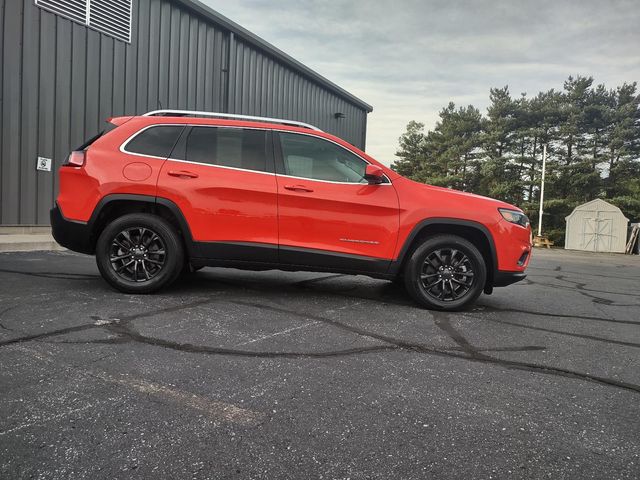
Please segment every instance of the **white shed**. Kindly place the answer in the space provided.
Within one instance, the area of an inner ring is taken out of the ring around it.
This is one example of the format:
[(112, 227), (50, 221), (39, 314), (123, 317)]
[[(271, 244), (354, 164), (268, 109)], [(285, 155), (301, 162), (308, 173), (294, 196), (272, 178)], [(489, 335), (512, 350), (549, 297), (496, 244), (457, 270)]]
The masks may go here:
[(624, 253), (627, 239), (628, 220), (619, 208), (601, 199), (596, 199), (575, 208), (569, 216), (565, 217), (566, 222), (565, 249), (601, 252), (609, 252)]

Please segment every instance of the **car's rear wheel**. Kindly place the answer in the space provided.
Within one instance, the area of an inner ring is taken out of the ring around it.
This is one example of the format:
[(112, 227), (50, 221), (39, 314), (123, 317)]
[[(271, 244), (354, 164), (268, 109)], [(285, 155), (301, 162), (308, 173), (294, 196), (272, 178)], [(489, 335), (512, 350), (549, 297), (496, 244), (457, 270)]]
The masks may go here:
[(113, 287), (125, 293), (151, 293), (169, 285), (179, 276), (184, 264), (184, 254), (181, 240), (171, 224), (158, 216), (141, 213), (134, 213), (117, 218), (104, 229), (99, 238), (96, 247), (96, 261), (103, 278)]
[(410, 295), (419, 303), (428, 308), (440, 310), (460, 310), (476, 300), (483, 290), (487, 274), (486, 264), (480, 251), (469, 241), (461, 237), (453, 235), (439, 235), (428, 239), (414, 250), (405, 268), (405, 285)]

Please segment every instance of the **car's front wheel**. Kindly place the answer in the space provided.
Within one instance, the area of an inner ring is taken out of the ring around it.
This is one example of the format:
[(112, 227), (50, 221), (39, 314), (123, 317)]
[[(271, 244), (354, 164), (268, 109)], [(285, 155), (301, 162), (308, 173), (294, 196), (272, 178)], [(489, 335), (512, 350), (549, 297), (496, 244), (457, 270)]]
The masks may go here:
[(406, 266), (404, 279), (406, 288), (411, 296), (419, 303), (428, 308), (440, 310), (460, 310), (476, 300), (481, 293), (485, 284), (487, 273), (486, 265), (482, 255), (476, 246), (464, 238), (454, 235), (439, 235), (428, 239), (415, 249)]
[(142, 213), (126, 214), (114, 220), (101, 233), (96, 246), (96, 261), (103, 278), (113, 287), (125, 293), (151, 293), (169, 285), (179, 276), (184, 264), (184, 254), (181, 241), (177, 233), (170, 223), (158, 216)]

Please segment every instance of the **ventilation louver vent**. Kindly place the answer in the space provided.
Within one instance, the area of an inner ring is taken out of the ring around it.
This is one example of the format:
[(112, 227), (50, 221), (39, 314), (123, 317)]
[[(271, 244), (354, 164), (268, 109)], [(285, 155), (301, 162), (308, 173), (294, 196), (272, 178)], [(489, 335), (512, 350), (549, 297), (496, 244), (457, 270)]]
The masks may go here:
[(89, 0), (90, 8), (90, 14), (89, 25), (94, 28), (102, 32), (112, 36), (129, 42), (131, 30), (131, 6), (132, 0)]
[(35, 0), (36, 5), (51, 12), (85, 25), (102, 33), (127, 42), (131, 42), (132, 0)]

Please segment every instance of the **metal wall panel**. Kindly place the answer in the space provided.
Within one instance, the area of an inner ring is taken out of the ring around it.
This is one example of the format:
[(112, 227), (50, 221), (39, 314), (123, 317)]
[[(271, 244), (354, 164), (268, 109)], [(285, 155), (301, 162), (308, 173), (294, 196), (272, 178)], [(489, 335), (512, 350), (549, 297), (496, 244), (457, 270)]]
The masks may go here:
[[(54, 28), (52, 24), (55, 20), (55, 16), (50, 16), (41, 23), (39, 17), (33, 15), (34, 5), (28, 4), (23, 12), (22, 23), (22, 42), (20, 96), (20, 156), (29, 156), (35, 160), (38, 150), (48, 140), (39, 135), (41, 124), (52, 112), (51, 99), (53, 95), (47, 95), (38, 80), (38, 71), (48, 72), (50, 76), (52, 61), (41, 55), (41, 46), (49, 40)], [(30, 169), (26, 162), (19, 161), (19, 178), (13, 179), (18, 183), (19, 193), (18, 218), (35, 214), (37, 210), (37, 204), (41, 196), (38, 190), (40, 173), (35, 170), (33, 161)], [(25, 34), (25, 32), (35, 32), (36, 35)], [(43, 181), (42, 187), (47, 188)]]
[[(313, 124), (326, 131), (336, 134), (356, 146), (364, 148), (366, 121), (366, 111), (342, 99), (315, 82), (300, 75), (285, 66), (277, 60), (261, 52), (252, 46), (240, 40), (235, 40), (232, 52), (234, 60), (231, 66), (235, 89), (231, 94), (229, 110), (233, 113), (238, 113), (294, 119)], [(336, 118), (335, 113), (343, 113), (345, 118)]]
[(19, 168), (21, 155), (20, 149), (21, 141), (20, 135), (21, 129), (21, 98), (22, 64), (22, 52), (19, 47), (22, 42), (22, 35), (23, 9), (20, 3), (12, 0), (6, 0), (4, 5), (2, 59), (3, 70), (2, 93), (2, 147), (0, 197), (0, 211), (2, 215), (2, 223), (18, 223), (20, 215), (20, 189), (21, 177)]
[(4, 150), (3, 143), (5, 119), (4, 98), (4, 62), (5, 38), (4, 18), (5, 20), (5, 0), (0, 0), (0, 220), (2, 217), (2, 208), (4, 196), (3, 167), (1, 159), (4, 158)]
[[(243, 32), (236, 36), (232, 27), (182, 0), (138, 0), (133, 3), (132, 43), (120, 41), (37, 7), (33, 0), (0, 0), (0, 224), (49, 224), (48, 213), (57, 194), (56, 172), (71, 150), (99, 131), (107, 117), (136, 114), (159, 108), (193, 109), (289, 118), (311, 123), (362, 148), (365, 140), (366, 109), (346, 93), (300, 65)], [(52, 172), (36, 171), (37, 156), (53, 158)], [(345, 118), (335, 119), (336, 112), (345, 113)]]

